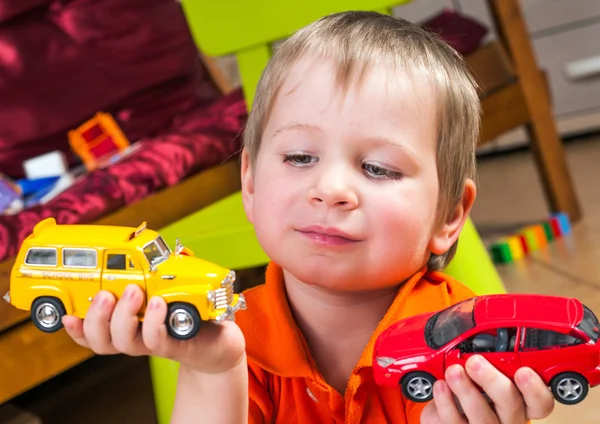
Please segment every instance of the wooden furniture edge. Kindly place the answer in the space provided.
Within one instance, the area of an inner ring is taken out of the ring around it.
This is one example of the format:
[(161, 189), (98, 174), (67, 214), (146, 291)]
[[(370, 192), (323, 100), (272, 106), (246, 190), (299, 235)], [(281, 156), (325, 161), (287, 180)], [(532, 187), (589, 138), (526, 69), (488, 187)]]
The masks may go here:
[(33, 323), (29, 321), (16, 326), (0, 335), (0, 404), (4, 403), (32, 388), (77, 365), (94, 355), (92, 351), (76, 345), (63, 329), (56, 333), (46, 334), (37, 329)]
[[(235, 192), (240, 189), (240, 180), (237, 156), (224, 163), (202, 171), (174, 186), (166, 188), (147, 197), (133, 204), (127, 206), (94, 222), (95, 224), (137, 226), (143, 221), (147, 221), (148, 228), (159, 229), (176, 221), (202, 208)], [(30, 315), (23, 311), (18, 310), (0, 299), (0, 337), (3, 331), (28, 319)], [(14, 257), (0, 263), (0, 297), (8, 291), (10, 271), (14, 262)]]

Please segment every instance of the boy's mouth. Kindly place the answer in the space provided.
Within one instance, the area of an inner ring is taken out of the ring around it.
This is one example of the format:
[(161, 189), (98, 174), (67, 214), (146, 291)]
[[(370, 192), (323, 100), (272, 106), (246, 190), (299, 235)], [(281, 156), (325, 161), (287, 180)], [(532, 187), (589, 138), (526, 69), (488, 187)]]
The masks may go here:
[(333, 227), (310, 226), (296, 230), (306, 237), (321, 245), (346, 245), (356, 243), (361, 241), (360, 239)]

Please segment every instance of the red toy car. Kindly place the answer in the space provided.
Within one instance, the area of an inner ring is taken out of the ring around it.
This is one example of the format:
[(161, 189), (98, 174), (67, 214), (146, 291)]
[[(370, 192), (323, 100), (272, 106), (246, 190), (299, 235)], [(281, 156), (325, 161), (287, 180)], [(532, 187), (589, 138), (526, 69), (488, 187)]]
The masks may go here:
[(377, 384), (392, 387), (401, 385), (403, 393), (408, 399), (417, 402), (426, 402), (433, 398), (433, 384), (436, 379), (443, 379), (446, 368), (453, 364), (465, 365), (466, 359), (475, 354), (480, 354), (511, 379), (519, 367), (526, 366), (537, 372), (551, 389), (557, 401), (569, 405), (579, 403), (587, 396), (589, 388), (600, 384), (600, 365), (599, 322), (594, 313), (577, 299), (551, 296), (519, 294), (500, 294), (474, 297), (438, 312), (422, 314), (399, 321), (381, 333), (375, 344), (373, 362), (374, 377)]

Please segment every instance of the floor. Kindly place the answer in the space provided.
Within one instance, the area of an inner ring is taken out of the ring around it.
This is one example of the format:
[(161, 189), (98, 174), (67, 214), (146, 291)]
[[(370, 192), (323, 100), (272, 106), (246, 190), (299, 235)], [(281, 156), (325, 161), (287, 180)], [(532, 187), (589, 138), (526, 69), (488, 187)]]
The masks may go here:
[[(536, 252), (530, 259), (507, 265), (497, 266), (508, 291), (574, 296), (582, 300), (600, 316), (600, 185), (600, 136), (568, 144), (567, 149), (569, 163), (582, 206), (584, 219), (573, 226), (572, 236), (554, 242), (546, 249)], [(497, 234), (507, 233), (527, 223), (538, 222), (548, 216), (542, 190), (531, 155), (526, 152), (494, 158), (481, 160), (479, 166), (479, 193), (472, 215), (473, 221), (486, 242), (492, 241)], [(552, 415), (542, 422), (546, 424), (563, 424), (570, 421), (579, 424), (597, 424), (600, 411), (600, 389), (591, 389), (587, 399), (575, 406), (557, 405)]]
[[(575, 225), (571, 236), (555, 242), (529, 259), (510, 265), (498, 266), (499, 272), (509, 291), (541, 293), (574, 296), (584, 300), (588, 306), (600, 314), (600, 181), (600, 137), (567, 144), (568, 159), (583, 207), (584, 219)], [(93, 423), (155, 424), (152, 388), (146, 359), (110, 356), (95, 358), (14, 401), (15, 406), (30, 410), (40, 417), (45, 424), (56, 423), (66, 424)], [(545, 219), (547, 212), (541, 188), (531, 156), (528, 151), (499, 157), (481, 159), (479, 165), (479, 194), (472, 214), (473, 220), (486, 241), (525, 224)], [(600, 389), (591, 389), (587, 399), (579, 405), (569, 407), (557, 405), (553, 414), (543, 424), (562, 424), (569, 421), (581, 424), (597, 424), (600, 410)]]

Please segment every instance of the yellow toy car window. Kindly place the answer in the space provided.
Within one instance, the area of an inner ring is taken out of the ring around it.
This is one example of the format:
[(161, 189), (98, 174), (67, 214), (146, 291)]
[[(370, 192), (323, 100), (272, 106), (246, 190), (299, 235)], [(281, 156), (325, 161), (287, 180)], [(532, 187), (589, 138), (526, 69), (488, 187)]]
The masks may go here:
[(63, 265), (69, 267), (76, 267), (95, 268), (97, 265), (97, 254), (96, 250), (90, 249), (86, 249), (65, 248), (63, 251)]
[(57, 250), (52, 248), (31, 248), (28, 252), (25, 261), (25, 265), (42, 266), (57, 266)]

